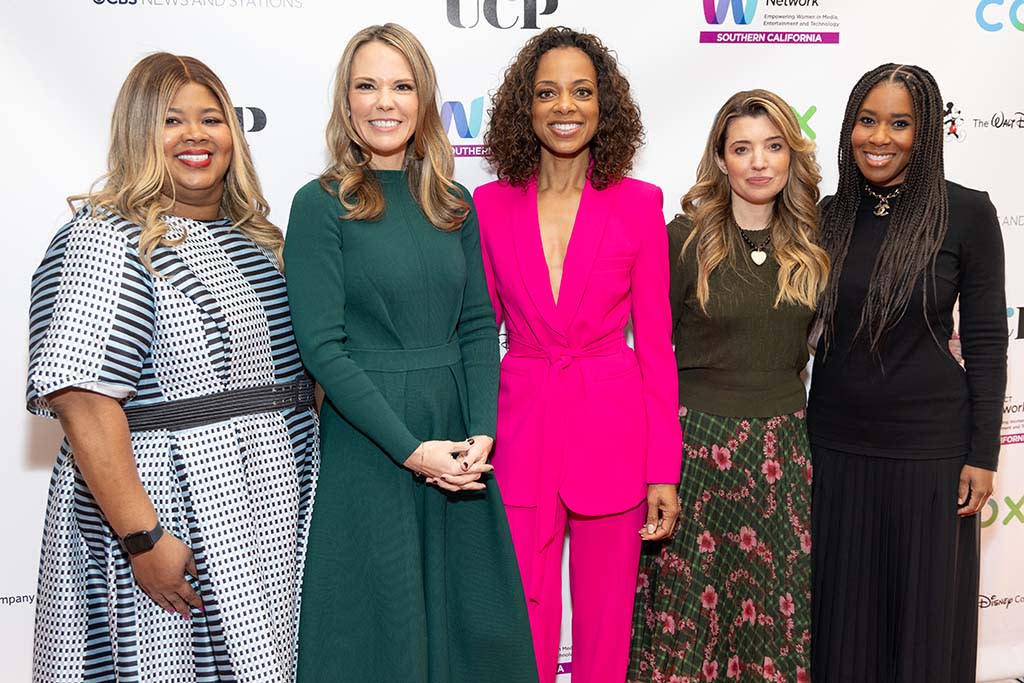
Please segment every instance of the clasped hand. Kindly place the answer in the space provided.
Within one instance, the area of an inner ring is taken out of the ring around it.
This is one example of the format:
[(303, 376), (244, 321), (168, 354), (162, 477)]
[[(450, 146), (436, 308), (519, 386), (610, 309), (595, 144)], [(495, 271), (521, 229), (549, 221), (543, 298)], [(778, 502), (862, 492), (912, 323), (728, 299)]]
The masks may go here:
[(479, 481), (482, 474), (493, 471), (493, 467), (486, 462), (493, 445), (493, 439), (485, 435), (478, 435), (459, 442), (436, 440), (423, 442), (405, 461), (404, 466), (425, 478), (428, 483), (451, 492), (484, 490), (485, 484)]

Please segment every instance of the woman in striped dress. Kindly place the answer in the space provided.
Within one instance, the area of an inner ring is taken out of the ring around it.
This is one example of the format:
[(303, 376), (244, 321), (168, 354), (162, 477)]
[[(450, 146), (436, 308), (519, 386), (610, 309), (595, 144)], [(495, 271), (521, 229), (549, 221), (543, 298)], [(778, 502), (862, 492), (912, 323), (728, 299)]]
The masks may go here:
[(280, 263), (282, 233), (272, 224), (233, 108), (220, 80), (198, 60), (161, 53), (144, 58), (128, 75), (114, 107), (107, 179), (102, 190), (70, 199), (84, 201), (71, 222), (59, 230), (33, 278), (27, 406), (33, 413), (59, 418), (66, 435), (51, 480), (40, 563), (34, 655), (34, 681), (293, 681), (299, 597), (307, 527), (320, 455), (310, 381), (304, 375), (294, 343)]

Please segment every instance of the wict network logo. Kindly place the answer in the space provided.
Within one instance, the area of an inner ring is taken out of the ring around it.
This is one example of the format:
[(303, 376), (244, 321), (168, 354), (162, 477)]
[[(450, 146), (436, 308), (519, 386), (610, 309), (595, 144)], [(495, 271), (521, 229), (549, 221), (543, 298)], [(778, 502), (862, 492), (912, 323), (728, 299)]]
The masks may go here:
[[(464, 102), (455, 100), (442, 102), (440, 113), (442, 126), (451, 140), (454, 126), (454, 132), (460, 141), (472, 140), (480, 137), (484, 123), (484, 97), (480, 96), (470, 102), (468, 114)], [(459, 157), (480, 157), (485, 153), (485, 147), (480, 144), (453, 143), (452, 147), (454, 156)]]
[(730, 8), (734, 23), (741, 25), (748, 25), (752, 23), (757, 9), (757, 0), (703, 0), (704, 13), (707, 23), (715, 25), (723, 24), (728, 16)]
[[(987, 11), (990, 6), (1004, 6), (1009, 0), (980, 0), (977, 6), (975, 17), (978, 24), (983, 30), (990, 32), (996, 32), (1004, 29), (1004, 22), (995, 18), (1002, 16), (1002, 12), (992, 11)], [(1014, 0), (1009, 5), (1006, 15), (1013, 27), (1020, 31), (1024, 31), (1024, 0)]]
[[(499, 0), (468, 0), (470, 12), (475, 11), (475, 15), (468, 24), (463, 18), (463, 4), (466, 0), (446, 0), (447, 18), (449, 23), (456, 28), (475, 28), (479, 23), (482, 15), (487, 24), (498, 29), (511, 29), (519, 25), (523, 29), (538, 29), (537, 17), (554, 14), (558, 7), (558, 0), (544, 0), (543, 9), (538, 12), (538, 0), (505, 0), (501, 3), (505, 6), (512, 5), (516, 6), (516, 10), (503, 10), (500, 17), (498, 8)], [(521, 2), (521, 11), (518, 10)]]

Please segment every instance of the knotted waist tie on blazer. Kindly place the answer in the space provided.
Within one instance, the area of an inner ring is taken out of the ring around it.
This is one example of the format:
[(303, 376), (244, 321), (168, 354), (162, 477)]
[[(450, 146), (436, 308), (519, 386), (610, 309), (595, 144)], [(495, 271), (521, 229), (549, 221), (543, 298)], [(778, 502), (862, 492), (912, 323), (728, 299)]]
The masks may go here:
[[(567, 440), (567, 419), (570, 409), (566, 407), (572, 403), (586, 403), (587, 397), (585, 389), (587, 381), (578, 362), (582, 358), (611, 357), (629, 349), (620, 330), (612, 334), (581, 347), (550, 344), (542, 346), (518, 337), (508, 336), (508, 356), (545, 360), (548, 364), (546, 378), (540, 389), (540, 400), (543, 412), (542, 437), (542, 462), (537, 513), (537, 549), (534, 557), (530, 584), (526, 590), (528, 600), (539, 604), (544, 582), (544, 566), (542, 554), (549, 544), (558, 540), (554, 523), (559, 487), (562, 478)], [(549, 456), (558, 458), (554, 463), (549, 460)]]

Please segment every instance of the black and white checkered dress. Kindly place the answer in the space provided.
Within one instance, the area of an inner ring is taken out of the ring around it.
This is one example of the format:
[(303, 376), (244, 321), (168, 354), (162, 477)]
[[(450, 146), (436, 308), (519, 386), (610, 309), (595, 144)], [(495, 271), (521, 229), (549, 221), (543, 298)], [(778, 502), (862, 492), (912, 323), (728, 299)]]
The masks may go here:
[[(154, 504), (163, 527), (193, 549), (200, 575), (195, 585), (205, 605), (188, 620), (162, 610), (135, 585), (129, 561), (79, 473), (73, 453), (65, 439), (52, 475), (41, 554), (35, 633), (34, 680), (39, 682), (138, 681), (161, 683), (293, 680), (302, 570), (319, 460), (317, 420), (312, 409), (292, 409), (248, 415), (190, 429), (135, 431), (130, 437), (141, 480)], [(139, 261), (139, 227), (115, 216), (83, 211), (57, 233), (32, 281), (28, 409), (52, 417), (45, 396), (66, 387), (79, 387), (117, 398), (127, 406), (166, 402), (233, 389), (294, 381), (303, 373), (293, 338), (284, 280), (269, 255), (224, 220), (206, 222), (169, 217), (170, 238), (185, 236), (177, 247), (157, 247), (152, 258), (156, 277)]]

